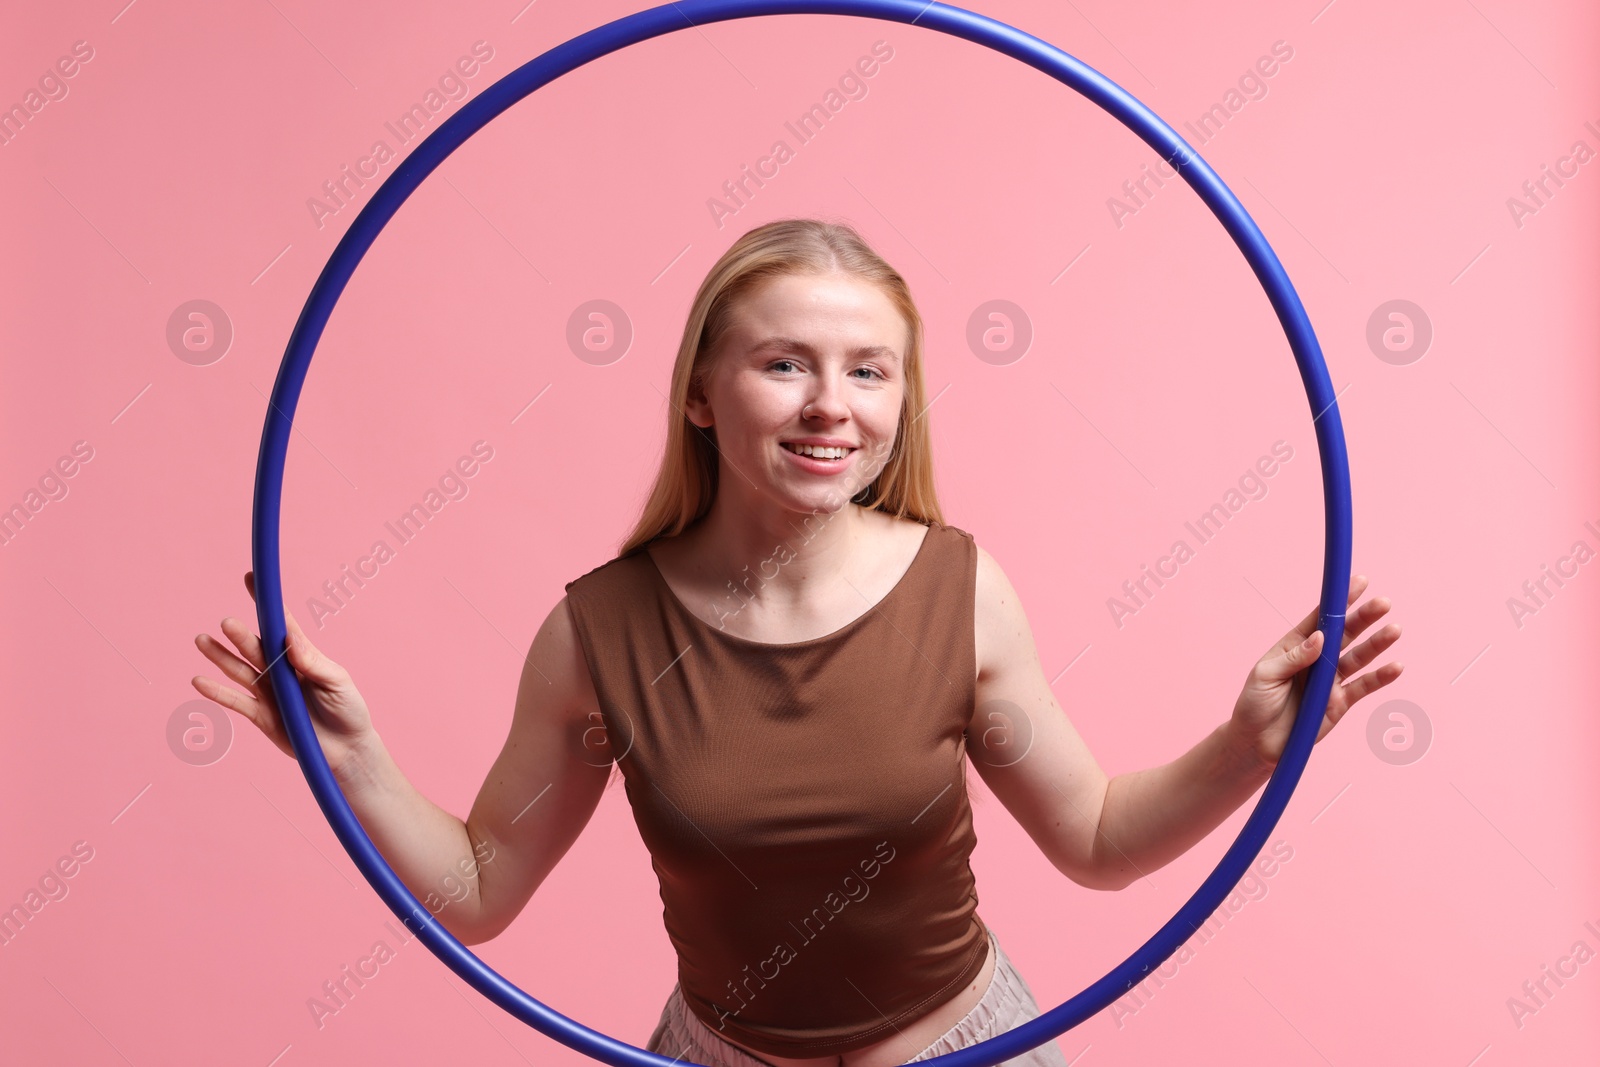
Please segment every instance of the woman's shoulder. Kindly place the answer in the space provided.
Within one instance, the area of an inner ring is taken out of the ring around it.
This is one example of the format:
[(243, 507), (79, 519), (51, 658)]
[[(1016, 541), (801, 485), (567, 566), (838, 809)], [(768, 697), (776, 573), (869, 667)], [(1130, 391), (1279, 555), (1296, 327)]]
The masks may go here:
[(973, 534), (964, 528), (936, 519), (930, 519), (925, 522), (906, 518), (905, 522), (928, 527), (927, 537), (931, 540), (936, 538), (950, 546), (963, 549), (963, 555), (970, 554), (977, 546)]
[(944, 531), (946, 535), (959, 537), (976, 544), (974, 535), (966, 529), (950, 524), (940, 522), (936, 520), (931, 524), (936, 529)]
[(926, 558), (929, 566), (935, 566), (942, 573), (947, 573), (950, 568), (969, 571), (973, 569), (974, 557), (982, 551), (969, 531), (936, 518), (921, 518), (880, 513), (883, 519), (882, 536), (891, 542), (902, 537), (906, 546), (899, 551), (908, 551), (913, 561)]
[(885, 523), (885, 527), (893, 532), (916, 537), (923, 536), (914, 532), (919, 527), (927, 527), (931, 536), (961, 537), (973, 541), (973, 535), (965, 529), (935, 518), (922, 519), (911, 515), (895, 515), (884, 512), (878, 512)]
[(564, 587), (569, 599), (575, 592), (581, 596), (590, 596), (619, 588), (625, 583), (637, 580), (639, 563), (645, 561), (644, 550), (641, 546), (630, 553), (615, 557), (589, 570), (567, 582)]

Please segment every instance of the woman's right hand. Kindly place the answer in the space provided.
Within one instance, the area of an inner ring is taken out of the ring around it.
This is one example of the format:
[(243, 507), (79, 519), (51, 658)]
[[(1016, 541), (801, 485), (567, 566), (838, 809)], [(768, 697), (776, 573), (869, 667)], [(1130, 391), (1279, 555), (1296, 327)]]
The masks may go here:
[[(331, 770), (341, 786), (363, 775), (366, 758), (377, 741), (368, 708), (346, 670), (315, 648), (286, 607), (288, 639), (287, 660), (296, 673), (315, 732)], [(286, 754), (295, 755), (274, 699), (261, 641), (242, 621), (229, 616), (221, 621), (221, 630), (238, 650), (238, 655), (209, 634), (201, 632), (194, 641), (199, 649), (224, 675), (247, 690), (242, 693), (206, 676), (196, 675), (191, 682), (203, 696), (249, 720)], [(249, 594), (255, 599), (253, 570), (244, 575)]]

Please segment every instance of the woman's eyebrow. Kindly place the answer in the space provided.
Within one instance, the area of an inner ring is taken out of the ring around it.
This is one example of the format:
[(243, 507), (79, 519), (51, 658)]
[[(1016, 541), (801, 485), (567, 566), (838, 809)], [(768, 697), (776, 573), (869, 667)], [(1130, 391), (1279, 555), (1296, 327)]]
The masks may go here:
[[(763, 339), (751, 347), (751, 353), (772, 349), (796, 352), (810, 356), (817, 355), (815, 348), (807, 343), (798, 339), (780, 336), (774, 336)], [(893, 349), (882, 345), (857, 346), (849, 354), (859, 356), (875, 356), (891, 359), (898, 362), (901, 356)]]

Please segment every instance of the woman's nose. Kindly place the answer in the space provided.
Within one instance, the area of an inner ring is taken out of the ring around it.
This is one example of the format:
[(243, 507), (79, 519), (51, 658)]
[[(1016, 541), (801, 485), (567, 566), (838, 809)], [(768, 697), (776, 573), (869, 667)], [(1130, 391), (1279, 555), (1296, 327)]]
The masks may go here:
[(836, 420), (846, 414), (848, 409), (844, 402), (841, 385), (830, 382), (823, 382), (812, 394), (802, 412), (812, 418), (824, 418), (830, 420)]

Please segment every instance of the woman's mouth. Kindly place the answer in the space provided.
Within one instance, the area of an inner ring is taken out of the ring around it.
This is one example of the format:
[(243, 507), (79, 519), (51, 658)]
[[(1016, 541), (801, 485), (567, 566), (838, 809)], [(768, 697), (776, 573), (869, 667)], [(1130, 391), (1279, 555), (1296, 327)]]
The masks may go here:
[(782, 449), (788, 454), (804, 469), (818, 473), (834, 473), (848, 466), (851, 457), (857, 449), (853, 447), (839, 446), (817, 446), (780, 442)]

